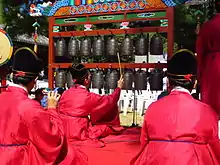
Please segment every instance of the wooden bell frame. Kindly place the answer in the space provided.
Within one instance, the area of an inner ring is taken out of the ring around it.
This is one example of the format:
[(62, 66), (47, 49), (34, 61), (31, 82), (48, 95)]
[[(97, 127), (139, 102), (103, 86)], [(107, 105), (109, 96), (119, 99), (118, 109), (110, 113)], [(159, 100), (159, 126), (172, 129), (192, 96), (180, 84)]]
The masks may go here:
[[(98, 13), (71, 15), (73, 16), (55, 16), (49, 17), (49, 43), (48, 66), (48, 76), (49, 88), (54, 88), (54, 68), (67, 68), (71, 66), (71, 63), (55, 63), (54, 50), (54, 37), (63, 37), (82, 36), (86, 35), (87, 36), (108, 35), (115, 34), (113, 35), (124, 34), (135, 34), (145, 32), (166, 32), (168, 41), (168, 58), (172, 56), (174, 49), (174, 37), (173, 33), (174, 29), (174, 11), (173, 7), (169, 7), (165, 8), (159, 9), (154, 9), (132, 10), (113, 12)], [(125, 22), (140, 21), (143, 20), (168, 20), (168, 26), (163, 27), (159, 26), (151, 27), (136, 28), (122, 29), (99, 30), (83, 31), (72, 31), (54, 32), (54, 27), (59, 26), (59, 27), (66, 26), (80, 25), (91, 24), (99, 24), (108, 23)], [(168, 64), (156, 63), (121, 63), (121, 68), (166, 68)], [(109, 68), (110, 66), (113, 68), (119, 68), (119, 63), (88, 63), (84, 65), (88, 68)], [(111, 20), (106, 20), (92, 21), (92, 17), (96, 16), (109, 15), (116, 15), (118, 14), (123, 14), (123, 19)], [(164, 16), (152, 17), (132, 18), (128, 16), (137, 13), (141, 14), (142, 13), (150, 13), (153, 12), (165, 12)], [(84, 17), (86, 21), (76, 22), (72, 22), (60, 23), (59, 21), (64, 19), (77, 18), (81, 18)]]

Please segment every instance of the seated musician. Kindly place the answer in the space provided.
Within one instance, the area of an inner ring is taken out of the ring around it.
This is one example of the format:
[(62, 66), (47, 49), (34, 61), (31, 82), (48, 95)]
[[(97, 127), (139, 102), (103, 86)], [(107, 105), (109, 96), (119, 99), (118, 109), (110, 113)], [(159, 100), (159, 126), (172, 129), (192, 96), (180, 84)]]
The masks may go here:
[(141, 134), (141, 142), (142, 148), (138, 155), (131, 161), (131, 165), (209, 165), (213, 165), (220, 164), (220, 146), (218, 136), (218, 118), (216, 113), (210, 106), (198, 101), (191, 96), (190, 93), (195, 86), (196, 76), (197, 71), (196, 66), (197, 62), (193, 53), (184, 49), (176, 52), (172, 58), (168, 62), (168, 74), (169, 84), (172, 89), (171, 93), (167, 96), (150, 105), (146, 112)]
[(34, 52), (28, 48), (20, 48), (15, 52), (12, 65), (13, 69), (13, 81), (6, 90), (0, 94), (0, 101), (1, 105), (0, 116), (0, 149), (1, 165), (56, 165), (60, 164), (69, 165), (87, 165), (87, 157), (82, 152), (75, 148), (67, 142), (64, 132), (63, 124), (57, 112), (57, 103), (60, 97), (54, 92), (48, 92), (48, 101), (47, 110), (43, 109), (38, 102), (29, 98), (28, 94), (35, 85), (38, 75), (41, 70), (41, 63)]
[(76, 141), (93, 142), (90, 144), (98, 144), (97, 147), (101, 147), (105, 144), (99, 142), (97, 139), (105, 137), (111, 134), (117, 133), (117, 131), (121, 130), (120, 123), (118, 106), (117, 105), (120, 95), (123, 84), (123, 77), (118, 82), (118, 86), (112, 94), (107, 96), (103, 96), (93, 93), (89, 92), (87, 89), (90, 83), (90, 74), (83, 64), (75, 64), (70, 69), (73, 79), (75, 85), (68, 90), (65, 91), (62, 96), (59, 103), (59, 111), (64, 122), (67, 135), (70, 141)]
[(161, 92), (161, 94), (157, 97), (157, 101), (158, 100), (164, 97), (169, 95), (169, 92), (168, 91), (165, 91)]
[(43, 99), (44, 95), (43, 90), (45, 89), (42, 88), (40, 88), (35, 91), (35, 96), (34, 100), (35, 100), (41, 104), (41, 100)]

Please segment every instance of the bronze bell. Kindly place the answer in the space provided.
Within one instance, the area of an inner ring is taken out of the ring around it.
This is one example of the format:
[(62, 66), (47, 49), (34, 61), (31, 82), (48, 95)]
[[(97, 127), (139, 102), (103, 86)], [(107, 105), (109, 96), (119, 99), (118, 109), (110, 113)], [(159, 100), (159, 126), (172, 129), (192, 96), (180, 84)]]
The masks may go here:
[(148, 33), (146, 37), (144, 34), (141, 34), (135, 41), (135, 54), (138, 55), (148, 55), (149, 39), (149, 35)]
[(66, 79), (66, 71), (62, 69), (57, 69), (55, 75), (56, 73), (55, 78), (55, 87), (65, 87)]
[(147, 88), (147, 75), (146, 71), (140, 69), (136, 72), (135, 77), (135, 90), (146, 90)]
[(92, 43), (90, 38), (86, 37), (85, 38), (81, 40), (80, 49), (80, 55), (83, 56), (90, 56), (91, 54)]
[(132, 86), (134, 81), (134, 75), (132, 71), (133, 70), (126, 70), (124, 74), (124, 85), (123, 89), (128, 90), (132, 90)]
[(70, 88), (73, 86), (73, 82), (72, 75), (70, 71), (69, 71), (67, 72), (66, 73), (66, 79), (67, 87)]
[(106, 44), (106, 52), (107, 56), (117, 56), (118, 48), (118, 43), (117, 39), (113, 36), (109, 36), (111, 37), (108, 37)]
[(162, 91), (163, 89), (163, 71), (160, 69), (153, 69), (150, 73), (149, 81), (150, 85), (150, 90)]
[(93, 48), (93, 55), (96, 56), (102, 56), (104, 53), (104, 40), (100, 37), (102, 36), (99, 36), (94, 40), (92, 50)]
[(163, 55), (163, 43), (162, 39), (159, 35), (155, 34), (154, 37), (153, 35), (150, 41), (150, 54), (153, 55)]
[(119, 79), (119, 72), (115, 69), (110, 69), (107, 74), (107, 81), (109, 89), (113, 89), (117, 88), (117, 83)]
[(96, 88), (100, 89), (103, 88), (104, 82), (104, 75), (102, 70), (96, 69), (92, 75), (92, 88)]
[(59, 38), (56, 42), (56, 56), (62, 57), (66, 55), (67, 49), (67, 47), (66, 42), (64, 38)]
[(132, 56), (133, 54), (133, 40), (127, 35), (126, 35), (124, 40), (122, 42), (120, 48), (120, 56)]
[(69, 57), (72, 57), (80, 55), (79, 54), (79, 44), (78, 40), (74, 37), (71, 37), (68, 44), (68, 53)]

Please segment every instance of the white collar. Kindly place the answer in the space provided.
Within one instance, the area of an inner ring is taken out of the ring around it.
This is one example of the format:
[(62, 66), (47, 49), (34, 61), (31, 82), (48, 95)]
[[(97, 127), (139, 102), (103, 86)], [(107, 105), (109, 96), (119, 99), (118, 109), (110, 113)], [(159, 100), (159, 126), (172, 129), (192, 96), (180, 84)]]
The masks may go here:
[(22, 89), (26, 91), (28, 93), (27, 89), (24, 87), (20, 85), (16, 84), (12, 82), (8, 82), (8, 85), (13, 87), (17, 87)]
[(82, 85), (79, 85), (79, 87), (86, 89), (86, 87)]
[(178, 86), (174, 88), (170, 91), (172, 92), (177, 91), (185, 92), (189, 94), (191, 93), (186, 89), (182, 87)]

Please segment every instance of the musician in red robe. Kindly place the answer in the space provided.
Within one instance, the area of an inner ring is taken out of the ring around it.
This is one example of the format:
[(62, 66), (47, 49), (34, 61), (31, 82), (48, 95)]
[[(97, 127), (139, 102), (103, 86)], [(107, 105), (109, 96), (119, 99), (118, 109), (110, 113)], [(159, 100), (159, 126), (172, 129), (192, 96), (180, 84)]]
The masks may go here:
[(29, 98), (28, 99), (28, 94), (35, 84), (35, 82), (41, 69), (40, 61), (34, 52), (28, 48), (20, 48), (15, 53), (13, 59), (13, 83), (9, 85), (5, 92), (1, 93), (0, 98), (1, 107), (0, 114), (0, 165), (50, 165), (54, 164), (69, 165), (87, 165), (87, 157), (80, 151), (67, 143), (64, 132), (63, 124), (57, 112), (57, 108), (56, 108), (59, 97), (55, 92), (48, 92), (48, 107), (46, 110), (42, 108), (38, 102)]
[(201, 99), (203, 102), (208, 104), (217, 111), (218, 114), (220, 114), (220, 76), (219, 78), (220, 72), (220, 0), (216, 0), (215, 5), (217, 13), (212, 19), (203, 24), (200, 30), (197, 40), (197, 44), (196, 48), (198, 60), (198, 78), (200, 85), (201, 95)]
[(87, 145), (91, 144), (101, 148), (104, 144), (96, 140), (98, 139), (115, 133), (121, 130), (119, 116), (119, 112), (117, 104), (120, 96), (121, 89), (123, 85), (123, 77), (118, 82), (118, 86), (112, 94), (103, 96), (94, 93), (88, 92), (87, 88), (90, 83), (90, 74), (83, 64), (78, 64), (74, 65), (70, 69), (75, 85), (71, 88), (63, 93), (59, 103), (59, 111), (65, 124), (65, 128), (69, 141), (77, 141), (81, 144), (87, 143)]
[(180, 50), (175, 54), (168, 63), (168, 74), (169, 84), (172, 89), (171, 93), (167, 96), (150, 105), (146, 112), (141, 134), (141, 150), (137, 156), (131, 161), (131, 165), (220, 165), (220, 145), (218, 137), (218, 118), (216, 112), (208, 105), (194, 99), (190, 94), (190, 93), (195, 85), (196, 75), (197, 70), (196, 67), (196, 59), (192, 52), (185, 50)]

